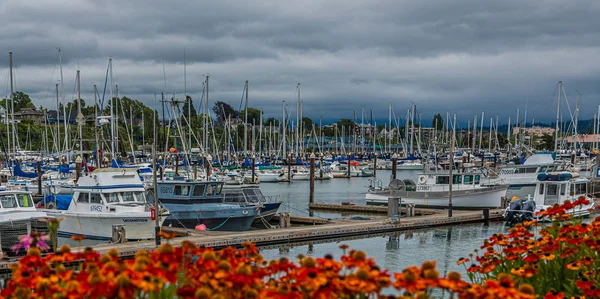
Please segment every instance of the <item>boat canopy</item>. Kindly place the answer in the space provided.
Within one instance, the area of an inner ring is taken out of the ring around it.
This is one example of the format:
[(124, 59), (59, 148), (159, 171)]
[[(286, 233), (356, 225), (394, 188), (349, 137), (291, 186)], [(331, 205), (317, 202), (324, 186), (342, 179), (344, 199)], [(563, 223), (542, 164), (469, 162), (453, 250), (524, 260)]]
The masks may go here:
[(539, 165), (552, 164), (554, 161), (552, 154), (535, 154), (528, 158), (527, 159), (523, 164), (524, 165)]

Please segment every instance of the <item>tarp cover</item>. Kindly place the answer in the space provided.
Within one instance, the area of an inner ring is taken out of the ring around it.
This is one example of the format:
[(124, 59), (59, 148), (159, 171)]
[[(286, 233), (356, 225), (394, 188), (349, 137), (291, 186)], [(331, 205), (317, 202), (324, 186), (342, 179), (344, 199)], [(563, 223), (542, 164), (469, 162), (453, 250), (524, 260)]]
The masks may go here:
[(52, 203), (53, 205), (56, 200), (56, 206), (58, 210), (68, 210), (69, 207), (72, 199), (72, 195), (46, 195), (38, 204), (38, 206), (43, 207), (45, 202), (46, 203)]

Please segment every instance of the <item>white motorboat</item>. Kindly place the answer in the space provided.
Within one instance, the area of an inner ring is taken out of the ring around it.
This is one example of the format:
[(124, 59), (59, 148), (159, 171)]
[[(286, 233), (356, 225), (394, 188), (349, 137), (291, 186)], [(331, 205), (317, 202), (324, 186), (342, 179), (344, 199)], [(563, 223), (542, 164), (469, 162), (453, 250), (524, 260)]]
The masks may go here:
[[(368, 191), (365, 196), (367, 204), (388, 204), (388, 198), (400, 198), (403, 204), (413, 204), (420, 207), (437, 208), (447, 208), (448, 206), (450, 176), (447, 174), (421, 174), (418, 178), (418, 185), (411, 180), (392, 180), (387, 188), (383, 188), (380, 180), (370, 180), (371, 183)], [(501, 198), (506, 195), (507, 185), (498, 185), (492, 186), (482, 185), (482, 174), (477, 172), (470, 173), (460, 173), (453, 175), (452, 192), (452, 201), (453, 207), (461, 209), (492, 208), (497, 208), (501, 206)]]
[(283, 171), (259, 171), (258, 173), (258, 177), (261, 183), (262, 182), (286, 182), (287, 180), (287, 176), (285, 172)]
[(588, 200), (589, 203), (566, 210), (566, 213), (578, 217), (589, 216), (591, 212), (595, 207), (594, 199), (587, 194), (589, 179), (580, 176), (579, 174), (565, 171), (556, 172), (542, 173), (538, 174), (534, 195), (525, 199), (515, 198), (504, 212), (504, 220), (510, 223), (518, 223), (527, 220), (535, 219), (544, 221), (551, 220), (546, 217), (540, 217), (535, 214), (538, 212), (543, 211), (555, 204), (564, 204), (567, 200), (573, 202), (582, 197)]
[(399, 160), (397, 163), (397, 170), (421, 170), (421, 172), (424, 168), (424, 165), (422, 164), (420, 160)]
[(0, 190), (0, 241), (1, 247), (4, 252), (10, 252), (10, 248), (14, 245), (18, 243), (18, 236), (29, 234), (34, 231), (43, 232), (47, 232), (47, 223), (39, 220), (48, 217), (45, 212), (37, 210), (32, 200), (31, 196), (28, 192), (20, 191), (12, 191)]
[(80, 177), (72, 195), (57, 195), (52, 198), (47, 197), (39, 204), (50, 208), (43, 209), (49, 216), (65, 218), (60, 224), (59, 234), (64, 236), (79, 235), (84, 235), (89, 239), (109, 240), (113, 238), (113, 230), (124, 230), (126, 240), (136, 240), (153, 239), (155, 235), (155, 222), (152, 218), (158, 215), (161, 226), (169, 212), (163, 209), (153, 214), (152, 209), (147, 203), (144, 187), (135, 169), (115, 168), (104, 168), (96, 170), (89, 175)]

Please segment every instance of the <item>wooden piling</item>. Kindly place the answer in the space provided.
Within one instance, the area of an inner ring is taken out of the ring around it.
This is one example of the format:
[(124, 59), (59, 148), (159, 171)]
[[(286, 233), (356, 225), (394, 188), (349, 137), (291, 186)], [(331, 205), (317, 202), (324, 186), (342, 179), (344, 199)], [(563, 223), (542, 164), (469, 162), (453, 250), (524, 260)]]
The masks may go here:
[(212, 169), (212, 157), (210, 154), (206, 156), (206, 177), (207, 181), (210, 181), (210, 177)]
[(291, 153), (289, 154), (288, 155), (288, 183), (292, 182), (291, 181), (291, 169), (292, 157)]
[(394, 180), (396, 179), (397, 163), (397, 155), (395, 152), (392, 157), (392, 180)]
[(315, 163), (315, 157), (314, 153), (311, 153), (310, 158), (310, 174), (309, 172), (310, 178), (310, 188), (309, 203), (314, 203), (314, 187), (315, 189), (314, 183), (315, 177), (314, 173)]
[(176, 153), (175, 169), (175, 176), (178, 176), (179, 162), (180, 157), (178, 153)]
[(80, 176), (81, 176), (82, 160), (80, 156), (77, 156), (76, 161), (76, 177), (75, 181), (77, 182)]
[(41, 165), (41, 161), (42, 160), (38, 159), (37, 164), (37, 171), (38, 189), (38, 195), (42, 196), (42, 178)]
[(373, 176), (376, 177), (377, 171), (377, 155), (375, 152), (374, 156), (373, 169)]
[(320, 178), (322, 181), (323, 177), (323, 155), (324, 154), (320, 153), (320, 163), (319, 167), (320, 173)]
[(348, 154), (347, 159), (347, 178), (350, 178), (351, 176), (351, 154)]
[(255, 177), (256, 179), (255, 173), (255, 169), (254, 164), (255, 166), (255, 159), (256, 161), (254, 154), (252, 157), (251, 173), (252, 179), (252, 183), (255, 183), (256, 182)]

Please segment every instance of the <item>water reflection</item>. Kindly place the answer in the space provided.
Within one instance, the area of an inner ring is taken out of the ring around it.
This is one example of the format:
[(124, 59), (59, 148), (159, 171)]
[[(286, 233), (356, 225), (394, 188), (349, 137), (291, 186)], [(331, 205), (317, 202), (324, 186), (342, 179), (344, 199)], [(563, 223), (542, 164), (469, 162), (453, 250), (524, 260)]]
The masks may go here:
[(398, 272), (411, 265), (419, 265), (423, 262), (429, 260), (436, 261), (441, 272), (445, 274), (450, 271), (457, 271), (465, 273), (464, 266), (459, 266), (455, 263), (460, 257), (465, 257), (481, 246), (483, 239), (487, 238), (496, 233), (505, 232), (507, 228), (500, 222), (491, 222), (488, 226), (482, 223), (462, 225), (458, 225), (397, 233), (350, 237), (346, 238), (280, 245), (264, 246), (260, 247), (261, 253), (268, 259), (275, 259), (281, 257), (286, 257), (294, 260), (298, 254), (320, 257), (330, 253), (338, 260), (342, 254), (342, 250), (338, 248), (342, 244), (348, 244), (350, 248), (367, 252), (368, 256), (373, 257), (380, 266), (393, 272)]

